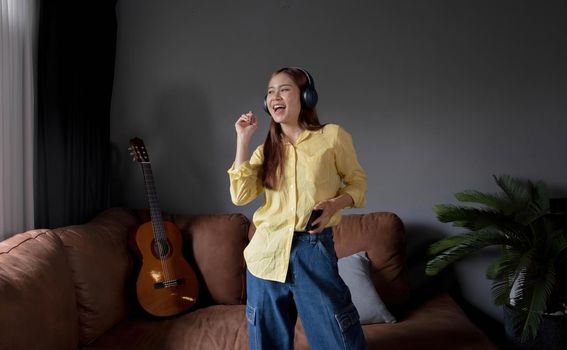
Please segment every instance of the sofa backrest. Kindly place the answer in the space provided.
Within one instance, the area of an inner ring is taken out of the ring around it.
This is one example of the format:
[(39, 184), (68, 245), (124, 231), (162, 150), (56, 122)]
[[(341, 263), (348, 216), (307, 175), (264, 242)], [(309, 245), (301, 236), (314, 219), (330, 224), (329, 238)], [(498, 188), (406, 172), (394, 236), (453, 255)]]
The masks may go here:
[(409, 282), (406, 263), (406, 241), (404, 227), (399, 217), (393, 213), (382, 212), (354, 215), (345, 215), (333, 231), (336, 252), (338, 259), (362, 251), (366, 251), (371, 263), (370, 271), (373, 282), (380, 296), (385, 303), (392, 305), (402, 305), (409, 300)]
[(88, 223), (60, 228), (54, 230), (60, 237), (65, 249), (72, 272), (78, 312), (79, 328), (79, 342), (84, 345), (93, 341), (117, 323), (127, 316), (129, 301), (127, 297), (131, 295), (133, 266), (133, 258), (129, 249), (128, 242), (129, 233), (139, 225), (139, 219), (134, 211), (120, 208), (112, 208), (103, 212)]
[[(19, 234), (0, 243), (0, 348), (33, 348), (39, 344), (46, 349), (69, 349), (90, 343), (127, 316), (129, 305), (135, 301), (134, 286), (135, 282), (134, 259), (127, 240), (144, 219), (140, 212), (122, 208), (113, 208), (105, 211), (86, 224), (60, 228), (53, 230), (37, 230)], [(175, 215), (166, 217), (175, 223), (183, 235), (185, 256), (200, 279), (200, 300), (206, 304), (245, 304), (245, 266), (243, 251), (255, 229), (246, 217), (240, 214), (215, 214), (211, 215)], [(362, 215), (346, 215), (334, 230), (335, 247), (339, 258), (363, 250), (367, 252), (372, 264), (371, 271), (373, 281), (382, 299), (390, 305), (407, 302), (409, 291), (405, 262), (405, 240), (402, 221), (393, 213), (371, 213)]]
[(186, 258), (196, 272), (200, 283), (200, 289), (199, 298), (204, 305), (212, 303), (217, 304), (245, 304), (245, 264), (242, 252), (248, 243), (248, 231), (250, 223), (248, 219), (241, 214), (214, 214), (212, 215), (174, 215), (174, 222), (183, 234), (184, 254)]
[(73, 282), (64, 247), (59, 237), (49, 230), (34, 230), (18, 234), (0, 243), (0, 349), (76, 349), (78, 341), (78, 317)]
[[(381, 298), (385, 303), (393, 306), (402, 305), (409, 300), (409, 283), (406, 262), (406, 243), (403, 223), (397, 215), (387, 212), (376, 212), (367, 214), (347, 215), (343, 216), (340, 223), (333, 230), (333, 238), (338, 259), (362, 251), (366, 251), (371, 263), (371, 278)], [(250, 240), (255, 232), (255, 227), (252, 223), (248, 234)]]

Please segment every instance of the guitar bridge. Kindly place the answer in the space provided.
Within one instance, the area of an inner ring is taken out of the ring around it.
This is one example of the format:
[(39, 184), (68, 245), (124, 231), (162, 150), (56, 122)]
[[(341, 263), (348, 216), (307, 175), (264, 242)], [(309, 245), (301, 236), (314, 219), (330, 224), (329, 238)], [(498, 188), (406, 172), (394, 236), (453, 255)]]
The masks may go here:
[(157, 289), (174, 287), (179, 285), (183, 285), (185, 282), (183, 278), (179, 278), (181, 279), (170, 280), (156, 283), (154, 283), (154, 289)]

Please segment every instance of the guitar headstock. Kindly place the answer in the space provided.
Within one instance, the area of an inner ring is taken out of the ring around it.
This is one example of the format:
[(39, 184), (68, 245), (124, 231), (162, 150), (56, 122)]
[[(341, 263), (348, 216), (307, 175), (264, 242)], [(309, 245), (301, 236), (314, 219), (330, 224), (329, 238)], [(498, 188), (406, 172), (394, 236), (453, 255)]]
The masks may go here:
[(130, 140), (130, 146), (128, 149), (130, 150), (130, 154), (133, 158), (133, 160), (142, 163), (148, 163), (150, 162), (148, 153), (146, 148), (142, 139), (136, 137)]

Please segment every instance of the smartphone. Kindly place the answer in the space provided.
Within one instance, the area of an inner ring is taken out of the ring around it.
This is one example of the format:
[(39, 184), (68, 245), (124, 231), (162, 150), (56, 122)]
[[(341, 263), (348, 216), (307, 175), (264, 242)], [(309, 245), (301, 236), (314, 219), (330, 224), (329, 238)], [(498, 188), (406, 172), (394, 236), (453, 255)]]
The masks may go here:
[(323, 210), (321, 209), (313, 209), (308, 220), (305, 231), (308, 231), (317, 229), (317, 225), (314, 226), (313, 223), (316, 219), (320, 217), (323, 212)]

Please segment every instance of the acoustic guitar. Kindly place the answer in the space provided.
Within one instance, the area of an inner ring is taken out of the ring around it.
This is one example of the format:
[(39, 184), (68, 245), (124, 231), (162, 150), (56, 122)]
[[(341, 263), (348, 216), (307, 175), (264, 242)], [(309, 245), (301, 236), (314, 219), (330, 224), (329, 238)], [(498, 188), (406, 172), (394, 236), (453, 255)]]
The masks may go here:
[(135, 244), (141, 256), (141, 265), (136, 284), (136, 291), (138, 300), (142, 308), (151, 315), (158, 316), (172, 316), (186, 311), (196, 303), (198, 295), (198, 283), (195, 273), (182, 255), (182, 236), (176, 225), (171, 222), (163, 220), (156, 193), (151, 165), (146, 147), (141, 139), (134, 138), (130, 140), (130, 150), (134, 160), (141, 164), (144, 179), (146, 195), (150, 211), (151, 221), (140, 225), (135, 234)]

